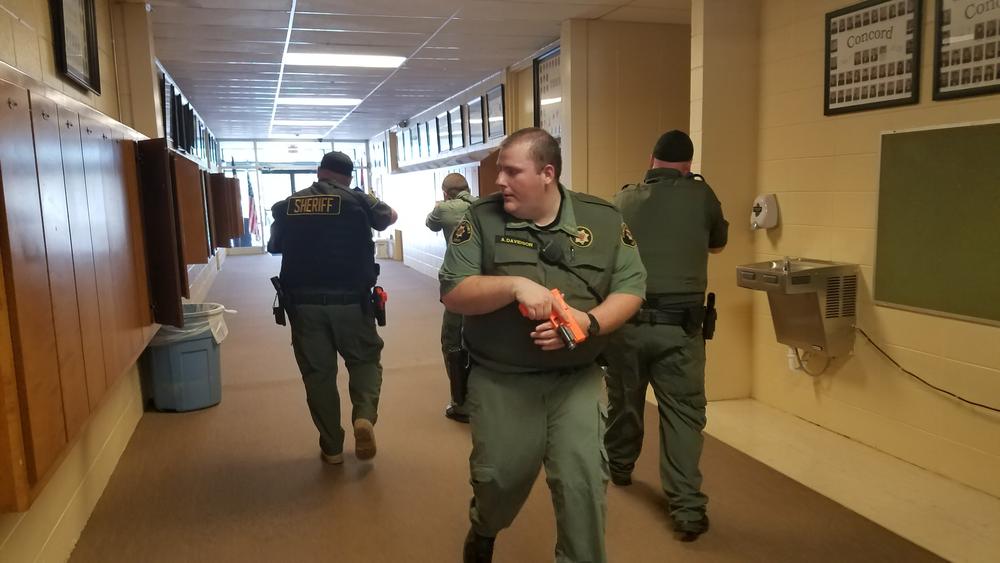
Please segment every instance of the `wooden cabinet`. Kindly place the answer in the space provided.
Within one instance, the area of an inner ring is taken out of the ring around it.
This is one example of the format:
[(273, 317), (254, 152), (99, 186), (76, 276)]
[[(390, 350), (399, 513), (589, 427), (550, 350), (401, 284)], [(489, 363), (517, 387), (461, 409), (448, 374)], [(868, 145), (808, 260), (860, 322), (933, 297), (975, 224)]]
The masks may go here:
[(154, 332), (150, 307), (149, 284), (134, 140), (128, 130), (97, 115), (82, 116), (22, 87), (0, 81), (0, 512), (27, 509), (109, 388), (136, 360)]

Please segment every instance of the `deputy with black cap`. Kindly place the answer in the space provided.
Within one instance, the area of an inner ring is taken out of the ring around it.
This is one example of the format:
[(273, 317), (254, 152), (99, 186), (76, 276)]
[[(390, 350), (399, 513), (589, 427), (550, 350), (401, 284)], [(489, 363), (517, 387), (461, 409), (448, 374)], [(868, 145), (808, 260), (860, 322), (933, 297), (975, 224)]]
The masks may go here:
[(377, 332), (370, 297), (378, 272), (371, 229), (382, 231), (398, 219), (393, 209), (373, 196), (350, 189), (354, 162), (345, 154), (337, 151), (325, 154), (317, 171), (318, 182), (272, 206), (273, 222), (267, 251), (282, 255), (280, 279), (291, 324), (292, 346), (306, 389), (307, 403), (318, 431), (322, 459), (329, 464), (343, 464), (344, 431), (341, 426), (339, 393), (337, 387), (338, 353), (343, 357), (348, 371), (356, 456), (362, 460), (372, 458), (376, 452), (374, 429), (382, 377), (380, 358), (383, 342)]
[(728, 223), (724, 218), (719, 200), (702, 176), (690, 173), (694, 145), (686, 133), (674, 129), (660, 136), (650, 158), (650, 168), (641, 184), (625, 186), (614, 199), (633, 235), (648, 275), (645, 305), (635, 317), (612, 336), (604, 355), (608, 365), (609, 423), (605, 438), (612, 481), (619, 486), (629, 485), (643, 439), (643, 413), (647, 387), (652, 384), (660, 415), (660, 474), (674, 527), (683, 541), (692, 541), (708, 529), (707, 498), (701, 491), (700, 457), (702, 450), (706, 400), (704, 390), (705, 342), (714, 321), (714, 309), (705, 307), (708, 254), (721, 252), (727, 241)]

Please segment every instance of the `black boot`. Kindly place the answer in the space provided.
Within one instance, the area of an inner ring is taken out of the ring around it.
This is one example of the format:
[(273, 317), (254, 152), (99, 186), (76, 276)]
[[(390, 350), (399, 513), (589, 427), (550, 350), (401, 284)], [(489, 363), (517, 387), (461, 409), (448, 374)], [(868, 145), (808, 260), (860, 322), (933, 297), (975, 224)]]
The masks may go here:
[(465, 541), (463, 553), (463, 563), (492, 563), (492, 558), (495, 538), (477, 535), (474, 530), (470, 529)]

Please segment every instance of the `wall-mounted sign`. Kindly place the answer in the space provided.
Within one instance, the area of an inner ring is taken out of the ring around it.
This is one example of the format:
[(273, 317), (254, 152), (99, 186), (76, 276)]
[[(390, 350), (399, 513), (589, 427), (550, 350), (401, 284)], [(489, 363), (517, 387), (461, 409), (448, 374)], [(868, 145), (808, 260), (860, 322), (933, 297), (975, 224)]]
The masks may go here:
[(915, 0), (870, 0), (826, 14), (826, 65), (824, 115), (831, 115), (856, 111), (916, 103), (918, 101), (922, 12), (922, 2)]

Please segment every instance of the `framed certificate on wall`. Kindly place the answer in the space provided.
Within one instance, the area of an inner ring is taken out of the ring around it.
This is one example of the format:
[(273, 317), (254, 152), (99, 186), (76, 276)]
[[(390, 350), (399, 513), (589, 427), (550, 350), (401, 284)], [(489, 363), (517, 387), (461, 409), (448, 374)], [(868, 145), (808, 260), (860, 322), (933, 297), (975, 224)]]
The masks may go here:
[(915, 0), (870, 0), (826, 14), (825, 81), (824, 115), (830, 115), (916, 103), (919, 99), (920, 41), (922, 25), (922, 2)]
[(1000, 4), (991, 9), (986, 9), (990, 4), (951, 0), (936, 0), (935, 27), (933, 99), (938, 100), (1000, 92), (1000, 8)]
[(487, 92), (487, 130), (489, 139), (499, 138), (505, 136), (504, 107), (504, 85), (500, 84)]
[(444, 112), (436, 117), (438, 132), (439, 148), (440, 152), (445, 152), (451, 149), (451, 135), (450, 131), (448, 113)]
[(560, 64), (560, 56), (558, 48), (539, 57), (533, 61), (534, 87), (534, 126), (544, 129), (557, 139), (561, 137), (561, 110), (562, 106)]
[(451, 149), (461, 148), (465, 146), (464, 139), (463, 114), (461, 106), (457, 106), (448, 112), (451, 131)]
[(77, 86), (101, 95), (99, 58), (94, 0), (50, 0), (49, 4), (53, 28), (53, 40), (57, 67), (61, 73)]
[(483, 102), (483, 96), (478, 97), (469, 101), (467, 105), (468, 109), (469, 131), (469, 144), (472, 145), (483, 143), (485, 139), (485, 130)]

